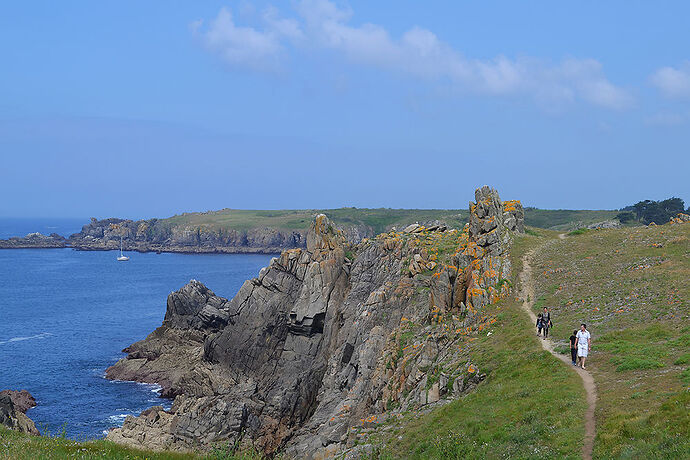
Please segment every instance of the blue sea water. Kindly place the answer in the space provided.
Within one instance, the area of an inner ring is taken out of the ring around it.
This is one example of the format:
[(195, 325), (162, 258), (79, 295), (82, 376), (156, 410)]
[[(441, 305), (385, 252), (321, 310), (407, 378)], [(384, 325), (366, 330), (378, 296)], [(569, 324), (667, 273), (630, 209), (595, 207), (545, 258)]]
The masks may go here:
[(101, 437), (106, 429), (121, 425), (127, 414), (135, 414), (152, 405), (170, 406), (171, 401), (159, 398), (157, 386), (125, 382), (108, 381), (103, 377), (105, 369), (124, 356), (121, 349), (145, 337), (161, 324), (165, 313), (167, 295), (192, 279), (198, 279), (221, 296), (232, 297), (246, 279), (256, 276), (260, 268), (267, 265), (271, 255), (205, 255), (130, 253), (130, 262), (116, 262), (116, 252), (90, 252), (67, 249), (0, 249), (0, 389), (28, 389), (35, 397), (39, 405), (27, 412), (41, 431), (60, 432), (64, 428), (68, 436), (77, 439)]

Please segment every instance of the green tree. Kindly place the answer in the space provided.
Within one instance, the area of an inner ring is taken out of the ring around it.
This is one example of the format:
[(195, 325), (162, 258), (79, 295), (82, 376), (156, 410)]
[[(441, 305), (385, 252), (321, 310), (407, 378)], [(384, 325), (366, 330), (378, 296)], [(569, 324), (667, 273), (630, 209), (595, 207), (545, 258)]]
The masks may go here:
[(639, 202), (632, 206), (632, 210), (640, 221), (646, 224), (653, 222), (660, 223), (664, 223), (677, 214), (684, 211), (685, 207), (684, 202), (681, 198), (673, 197), (662, 201), (645, 200)]

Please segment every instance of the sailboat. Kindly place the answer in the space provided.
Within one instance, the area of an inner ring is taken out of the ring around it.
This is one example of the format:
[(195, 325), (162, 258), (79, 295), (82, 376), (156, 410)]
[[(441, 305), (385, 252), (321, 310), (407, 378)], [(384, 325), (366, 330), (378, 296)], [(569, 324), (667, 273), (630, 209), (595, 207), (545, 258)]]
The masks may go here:
[(129, 257), (124, 255), (122, 251), (122, 235), (120, 238), (120, 255), (121, 256), (117, 257), (117, 261), (128, 261), (129, 259)]

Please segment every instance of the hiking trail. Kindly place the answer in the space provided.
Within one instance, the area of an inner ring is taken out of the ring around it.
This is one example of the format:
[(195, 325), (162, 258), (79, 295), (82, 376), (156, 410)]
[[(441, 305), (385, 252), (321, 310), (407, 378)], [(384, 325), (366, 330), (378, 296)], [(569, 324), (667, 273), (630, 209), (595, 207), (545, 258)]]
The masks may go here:
[[(581, 378), (586, 392), (587, 408), (585, 416), (585, 429), (584, 444), (582, 450), (582, 457), (586, 460), (592, 460), (593, 445), (596, 433), (595, 421), (596, 387), (592, 375), (586, 370), (573, 366), (569, 355), (563, 355), (554, 351), (551, 339), (544, 340), (538, 339), (544, 349), (576, 371)], [(536, 322), (536, 314), (531, 310), (534, 303), (535, 297), (534, 281), (532, 275), (531, 259), (538, 247), (525, 254), (522, 260), (523, 266), (520, 278), (522, 305), (522, 309), (529, 315), (533, 326)], [(565, 234), (559, 234), (559, 239), (565, 239)]]

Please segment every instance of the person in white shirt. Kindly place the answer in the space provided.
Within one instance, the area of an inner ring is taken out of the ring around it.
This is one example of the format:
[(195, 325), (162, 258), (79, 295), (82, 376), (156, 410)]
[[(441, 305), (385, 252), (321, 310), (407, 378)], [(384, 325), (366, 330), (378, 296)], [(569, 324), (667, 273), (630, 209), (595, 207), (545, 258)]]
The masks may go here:
[(581, 369), (585, 369), (585, 362), (588, 355), (589, 351), (591, 351), (591, 336), (590, 332), (586, 330), (586, 324), (582, 323), (581, 326), (580, 331), (577, 332), (575, 345), (577, 349), (577, 355)]

